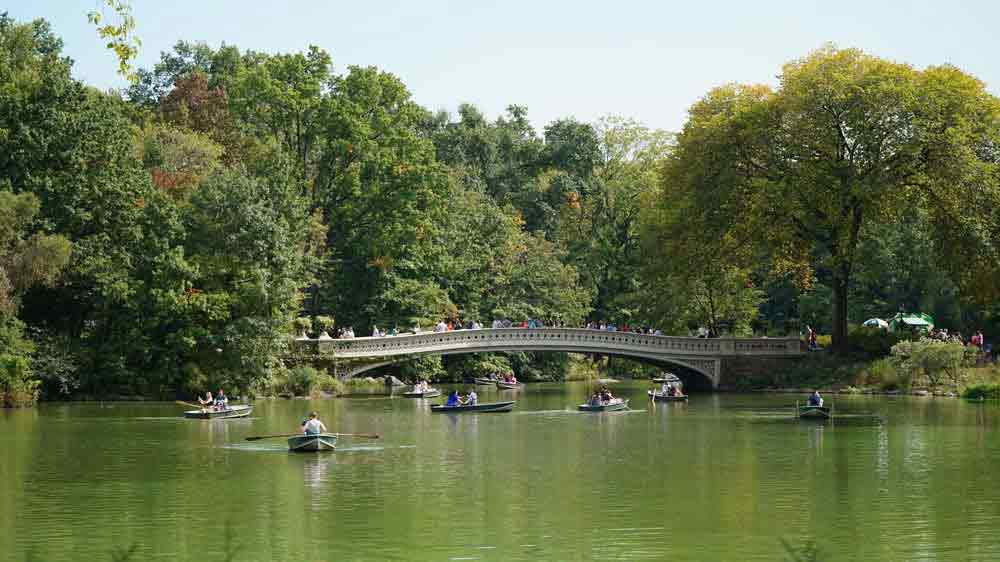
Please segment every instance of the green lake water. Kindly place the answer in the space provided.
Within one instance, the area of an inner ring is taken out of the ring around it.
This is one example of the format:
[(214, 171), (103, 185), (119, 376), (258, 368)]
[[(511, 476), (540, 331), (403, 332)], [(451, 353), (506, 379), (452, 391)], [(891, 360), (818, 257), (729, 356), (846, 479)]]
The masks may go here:
[[(601, 414), (576, 413), (589, 387), (578, 384), (531, 385), (520, 391), (483, 390), (481, 402), (517, 397), (513, 413), (432, 415), (426, 401), (392, 397), (364, 397), (309, 401), (258, 401), (250, 419), (222, 421), (183, 420), (175, 404), (44, 404), (34, 410), (0, 412), (0, 560), (109, 561), (131, 551), (131, 560), (345, 561), (354, 560), (791, 560), (782, 541), (794, 548), (814, 543), (822, 560), (1000, 560), (1000, 408), (952, 399), (836, 397), (833, 423), (799, 421), (793, 417), (794, 396), (723, 394), (695, 395), (689, 403), (648, 403), (642, 383), (612, 385), (619, 395), (632, 398), (633, 411)], [(284, 440), (245, 442), (245, 436), (292, 432), (310, 409), (319, 410), (330, 429), (343, 432), (379, 432), (381, 440), (342, 439), (335, 454), (288, 454)]]

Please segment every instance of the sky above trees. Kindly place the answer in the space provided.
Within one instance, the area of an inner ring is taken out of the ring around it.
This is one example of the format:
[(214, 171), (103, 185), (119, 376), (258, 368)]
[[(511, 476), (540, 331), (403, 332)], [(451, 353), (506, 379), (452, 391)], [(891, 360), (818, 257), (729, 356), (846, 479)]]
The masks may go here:
[[(688, 108), (709, 89), (727, 82), (773, 83), (783, 64), (828, 42), (917, 66), (951, 63), (985, 81), (990, 92), (1000, 95), (1000, 66), (992, 58), (1000, 46), (1000, 37), (990, 26), (1000, 18), (1000, 4), (988, 0), (943, 2), (929, 0), (881, 2), (867, 0), (744, 2), (644, 2), (635, 0), (554, 2), (515, 0), (492, 4), (452, 0), (283, 3), (235, 0), (153, 2), (136, 0), (137, 35), (144, 41), (136, 66), (149, 67), (179, 40), (203, 40), (216, 47), (223, 43), (265, 52), (304, 51), (311, 43), (329, 51), (338, 70), (350, 65), (375, 65), (400, 77), (422, 106), (454, 111), (460, 103), (474, 103), (492, 119), (512, 103), (530, 107), (530, 120), (538, 127), (566, 115), (588, 122), (610, 113), (625, 114), (653, 128), (680, 130)], [(18, 0), (3, 9), (22, 22), (43, 16), (65, 43), (65, 53), (75, 59), (74, 76), (100, 88), (124, 87), (124, 80), (115, 73), (117, 63), (87, 21), (85, 14), (99, 3), (89, 0)]]

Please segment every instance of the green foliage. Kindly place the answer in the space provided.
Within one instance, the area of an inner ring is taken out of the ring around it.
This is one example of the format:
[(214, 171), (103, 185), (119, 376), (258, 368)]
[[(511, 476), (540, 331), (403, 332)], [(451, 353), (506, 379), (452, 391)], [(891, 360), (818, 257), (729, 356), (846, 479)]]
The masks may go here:
[(98, 35), (103, 39), (108, 40), (107, 48), (115, 52), (119, 62), (118, 73), (130, 80), (134, 80), (136, 75), (130, 62), (135, 59), (141, 46), (141, 40), (134, 35), (136, 24), (135, 18), (132, 14), (132, 3), (128, 0), (104, 0), (104, 4), (111, 10), (113, 17), (117, 17), (117, 21), (113, 23), (104, 23), (106, 16), (102, 10), (94, 10), (88, 13), (88, 21), (97, 27)]
[(319, 381), (320, 373), (315, 368), (304, 366), (302, 367), (294, 367), (288, 370), (287, 375), (287, 391), (294, 396), (310, 396), (317, 385)]
[(415, 381), (419, 380), (440, 381), (447, 381), (447, 373), (442, 365), (442, 357), (434, 355), (420, 355), (413, 358), (400, 364), (400, 374), (399, 378), (404, 381)]
[(23, 324), (14, 316), (0, 313), (0, 407), (19, 407), (32, 406), (37, 399), (40, 382), (33, 378), (30, 363), (30, 355), (33, 350), (33, 345), (23, 337)]
[(914, 380), (924, 382), (933, 387), (944, 384), (961, 385), (964, 381), (963, 368), (974, 365), (978, 350), (974, 347), (951, 341), (943, 341), (927, 338), (922, 338), (915, 341), (901, 341), (892, 347), (890, 358), (899, 371)]
[(962, 397), (967, 399), (978, 400), (989, 399), (993, 400), (1000, 399), (1000, 384), (990, 383), (985, 383), (967, 386), (962, 393)]
[(320, 315), (313, 318), (312, 325), (309, 329), (313, 331), (318, 335), (325, 332), (329, 335), (333, 335), (328, 332), (335, 326), (334, 320), (331, 316)]
[[(987, 303), (997, 288), (996, 146), (997, 103), (976, 80), (948, 66), (918, 71), (852, 50), (823, 49), (785, 67), (778, 91), (749, 85), (716, 88), (693, 107), (685, 131), (676, 137), (615, 116), (590, 124), (562, 118), (535, 132), (524, 107), (512, 106), (493, 122), (472, 106), (460, 105), (456, 119), (420, 108), (399, 78), (373, 67), (349, 67), (338, 74), (324, 50), (272, 54), (180, 41), (150, 69), (139, 69), (124, 101), (75, 81), (60, 41), (42, 20), (23, 25), (0, 15), (0, 318), (27, 324), (38, 351), (8, 351), (7, 381), (42, 377), (45, 395), (192, 392), (219, 384), (245, 391), (313, 392), (346, 387), (323, 373), (287, 369), (290, 335), (350, 326), (363, 335), (375, 326), (403, 331), (442, 320), (540, 319), (548, 324), (577, 325), (588, 318), (686, 332), (690, 325), (743, 335), (754, 329), (796, 334), (804, 323), (835, 330), (903, 306), (931, 312), (947, 323), (1000, 325), (997, 307), (970, 308), (968, 297)], [(402, 367), (403, 378), (448, 379), (511, 370), (524, 380), (559, 380), (595, 370), (563, 354), (521, 353), (458, 357), (420, 357)], [(107, 25), (100, 7), (92, 16), (127, 72), (137, 47), (130, 1), (101, 0), (118, 20)], [(850, 332), (849, 347), (860, 356), (877, 357), (895, 342), (883, 334)], [(818, 370), (828, 380), (851, 380), (859, 369), (829, 363)]]
[(872, 358), (878, 358), (887, 356), (896, 344), (908, 337), (904, 334), (880, 329), (874, 327), (852, 326), (849, 329), (849, 347), (852, 352), (862, 354)]
[[(730, 85), (713, 90), (695, 105), (663, 174), (662, 206), (676, 211), (696, 233), (682, 248), (689, 253), (709, 247), (711, 257), (748, 268), (766, 258), (770, 275), (790, 275), (807, 288), (817, 281), (831, 287), (833, 346), (840, 351), (847, 351), (848, 294), (858, 267), (860, 243), (880, 224), (896, 224), (913, 206), (927, 210), (933, 228), (936, 254), (961, 285), (984, 296), (997, 269), (996, 195), (1000, 105), (978, 81), (949, 66), (920, 71), (868, 55), (858, 50), (826, 47), (785, 66), (776, 92), (765, 87)], [(677, 231), (668, 217), (659, 221), (664, 237)]]

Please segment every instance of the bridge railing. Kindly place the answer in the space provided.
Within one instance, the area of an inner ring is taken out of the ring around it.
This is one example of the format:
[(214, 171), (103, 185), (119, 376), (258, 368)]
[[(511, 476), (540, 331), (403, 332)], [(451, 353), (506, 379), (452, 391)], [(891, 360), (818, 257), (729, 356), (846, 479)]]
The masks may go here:
[(534, 350), (545, 349), (590, 352), (641, 352), (645, 354), (702, 357), (714, 357), (739, 355), (762, 356), (784, 356), (801, 354), (799, 338), (703, 338), (668, 336), (571, 328), (504, 328), (496, 329), (462, 330), (379, 337), (367, 337), (331, 340), (307, 340), (317, 343), (320, 352), (346, 358), (391, 356), (412, 353), (429, 353), (461, 350), (518, 349)]

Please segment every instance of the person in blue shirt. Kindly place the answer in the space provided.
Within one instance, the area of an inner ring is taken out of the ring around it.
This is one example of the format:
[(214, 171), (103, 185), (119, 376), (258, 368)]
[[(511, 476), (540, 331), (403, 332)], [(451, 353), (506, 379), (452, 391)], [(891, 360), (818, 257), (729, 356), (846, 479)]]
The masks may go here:
[(447, 399), (446, 406), (448, 407), (452, 407), (460, 405), (460, 401), (459, 394), (457, 390), (453, 390), (449, 395)]
[(808, 401), (808, 406), (815, 406), (822, 407), (823, 403), (823, 400), (818, 391), (813, 391), (813, 394), (809, 396)]

